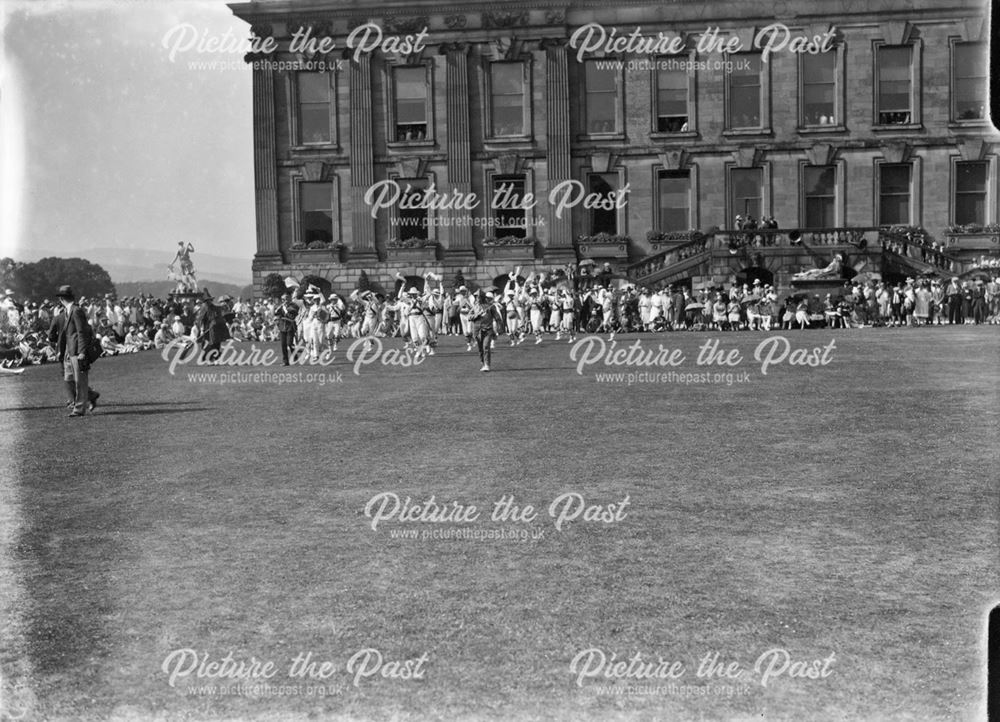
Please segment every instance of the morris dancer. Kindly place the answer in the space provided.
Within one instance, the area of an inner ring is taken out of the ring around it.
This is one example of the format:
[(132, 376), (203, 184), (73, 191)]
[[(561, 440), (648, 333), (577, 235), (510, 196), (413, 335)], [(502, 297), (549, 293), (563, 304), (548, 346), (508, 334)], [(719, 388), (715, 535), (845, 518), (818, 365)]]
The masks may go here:
[(326, 327), (326, 333), (327, 339), (333, 351), (337, 351), (337, 345), (342, 333), (342, 322), (344, 314), (346, 311), (346, 306), (343, 300), (339, 295), (333, 294), (328, 301), (327, 310), (329, 317)]
[(497, 327), (503, 322), (497, 307), (494, 302), (493, 294), (488, 292), (482, 292), (474, 299), (470, 316), (476, 328), (476, 339), (480, 358), (483, 365), (480, 371), (487, 372), (491, 371), (491, 353)]
[(314, 286), (310, 286), (304, 297), (308, 303), (305, 319), (303, 323), (303, 334), (306, 346), (308, 348), (311, 361), (316, 362), (325, 347), (325, 332), (326, 324), (329, 319), (329, 313), (324, 306), (326, 300), (320, 290)]
[(378, 300), (373, 292), (369, 290), (361, 294), (359, 300), (362, 311), (362, 321), (360, 331), (360, 336), (366, 338), (373, 335), (378, 328), (379, 312), (379, 305)]
[(458, 308), (462, 334), (465, 338), (467, 343), (467, 351), (472, 351), (473, 337), (473, 323), (471, 317), (473, 309), (473, 300), (468, 292), (466, 286), (462, 286), (457, 290), (456, 301)]
[(576, 296), (564, 288), (561, 292), (561, 297), (560, 301), (562, 313), (562, 328), (569, 337), (569, 343), (573, 343), (575, 338)]
[(530, 285), (533, 275), (529, 277), (527, 288), (527, 292), (522, 295), (524, 304), (529, 310), (530, 327), (535, 339), (535, 345), (542, 343), (542, 302), (540, 290), (537, 286)]
[[(428, 355), (434, 355), (434, 348), (437, 344), (443, 318), (443, 276), (429, 272), (424, 275), (424, 293), (422, 297), (424, 312), (428, 325)], [(438, 281), (438, 288), (431, 288), (431, 281)]]
[(549, 317), (549, 329), (555, 332), (555, 341), (561, 340), (562, 324), (562, 305), (559, 291), (553, 288), (547, 297), (550, 310)]
[(614, 298), (612, 292), (606, 288), (602, 288), (598, 291), (597, 298), (600, 305), (602, 313), (602, 320), (600, 325), (597, 329), (597, 333), (603, 329), (609, 331), (609, 340), (613, 340), (615, 335), (614, 326)]
[(506, 308), (506, 323), (511, 347), (524, 340), (524, 332), (522, 328), (523, 310), (520, 298), (522, 289), (517, 280), (520, 267), (514, 271), (508, 274), (508, 281), (504, 290), (504, 297)]
[(427, 316), (427, 310), (425, 297), (421, 297), (420, 293), (414, 285), (407, 291), (407, 298), (404, 305), (404, 310), (408, 319), (408, 325), (411, 342), (418, 354), (431, 355), (434, 353), (429, 345), (430, 337), (430, 328)]

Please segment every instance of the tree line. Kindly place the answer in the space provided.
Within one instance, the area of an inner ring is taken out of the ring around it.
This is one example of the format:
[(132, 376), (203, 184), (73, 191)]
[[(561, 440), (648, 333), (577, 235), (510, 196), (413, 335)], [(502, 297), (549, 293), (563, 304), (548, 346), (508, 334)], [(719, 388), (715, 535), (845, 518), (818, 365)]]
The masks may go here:
[(0, 259), (0, 291), (11, 290), (18, 301), (39, 302), (45, 299), (53, 300), (60, 286), (71, 285), (77, 297), (102, 297), (106, 294), (114, 294), (116, 290), (109, 274), (99, 265), (82, 258), (69, 258), (47, 257), (34, 262), (19, 262), (6, 257)]

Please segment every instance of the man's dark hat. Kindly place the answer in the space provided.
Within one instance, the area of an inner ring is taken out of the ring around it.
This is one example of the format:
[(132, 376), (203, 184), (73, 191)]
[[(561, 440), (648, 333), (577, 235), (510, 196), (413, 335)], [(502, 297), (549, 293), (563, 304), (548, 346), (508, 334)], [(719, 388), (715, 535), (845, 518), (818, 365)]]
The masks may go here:
[(63, 285), (59, 287), (59, 288), (56, 294), (55, 294), (57, 298), (65, 298), (74, 299), (75, 295), (72, 290), (71, 286), (67, 285)]

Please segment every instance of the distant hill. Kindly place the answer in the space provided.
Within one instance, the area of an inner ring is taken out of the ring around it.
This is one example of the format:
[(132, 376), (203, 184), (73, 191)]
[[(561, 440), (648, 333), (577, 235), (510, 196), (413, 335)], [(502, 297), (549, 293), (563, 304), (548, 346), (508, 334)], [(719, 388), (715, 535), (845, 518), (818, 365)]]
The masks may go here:
[[(169, 281), (145, 281), (120, 283), (116, 281), (115, 288), (119, 297), (130, 297), (142, 294), (152, 295), (156, 298), (166, 298), (168, 294), (176, 288), (176, 283)], [(251, 296), (252, 287), (248, 284), (243, 286), (207, 281), (200, 284), (200, 288), (207, 288), (213, 296), (217, 298), (223, 295), (229, 295), (235, 298), (243, 297), (245, 299)]]
[[(66, 258), (73, 257), (83, 258), (104, 268), (118, 287), (125, 283), (166, 281), (167, 265), (173, 260), (175, 250), (172, 246), (163, 250), (107, 248), (75, 249), (71, 251), (56, 252), (39, 250), (17, 255), (17, 261), (34, 261), (50, 256)], [(199, 282), (206, 284), (230, 284), (240, 288), (252, 282), (251, 259), (220, 256), (201, 252), (197, 247), (192, 259)]]

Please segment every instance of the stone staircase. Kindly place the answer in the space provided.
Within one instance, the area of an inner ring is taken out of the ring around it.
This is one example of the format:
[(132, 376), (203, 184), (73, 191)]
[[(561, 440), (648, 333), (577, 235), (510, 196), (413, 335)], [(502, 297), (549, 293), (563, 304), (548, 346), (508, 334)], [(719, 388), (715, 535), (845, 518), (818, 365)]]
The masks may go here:
[[(778, 285), (786, 288), (792, 276), (804, 268), (825, 265), (839, 252), (844, 258), (845, 266), (856, 270), (877, 271), (891, 269), (903, 275), (948, 277), (961, 274), (969, 264), (946, 250), (932, 250), (895, 229), (872, 227), (844, 228), (815, 229), (759, 229), (744, 231), (717, 230), (649, 256), (627, 267), (627, 277), (639, 287), (660, 288), (689, 279), (694, 283), (708, 282), (714, 285), (746, 269), (759, 268), (771, 273)], [(929, 237), (921, 233), (921, 237), (929, 242)]]

